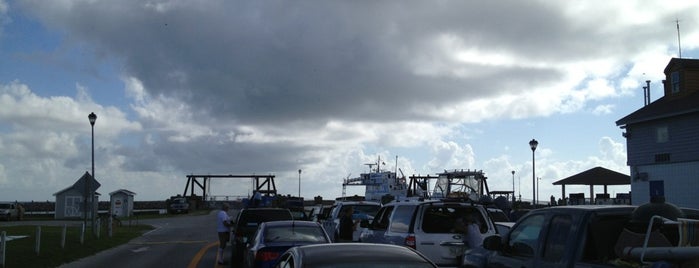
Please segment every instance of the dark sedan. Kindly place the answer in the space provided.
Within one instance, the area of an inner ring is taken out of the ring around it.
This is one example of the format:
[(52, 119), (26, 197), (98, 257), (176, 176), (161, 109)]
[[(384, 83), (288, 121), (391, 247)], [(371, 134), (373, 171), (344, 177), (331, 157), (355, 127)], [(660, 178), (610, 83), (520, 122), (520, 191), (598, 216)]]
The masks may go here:
[(386, 244), (356, 243), (335, 243), (331, 244), (302, 246), (290, 248), (282, 255), (275, 267), (284, 268), (300, 268), (304, 267), (325, 268), (353, 268), (357, 267), (368, 268), (436, 268), (437, 266), (420, 253), (410, 248), (401, 246)]
[(276, 208), (249, 208), (240, 211), (232, 229), (234, 235), (231, 241), (232, 249), (231, 267), (239, 267), (243, 265), (245, 250), (246, 245), (253, 239), (256, 231), (261, 223), (266, 222), (289, 220), (293, 220), (293, 217), (288, 209)]
[(290, 248), (295, 246), (330, 243), (331, 241), (328, 235), (320, 224), (316, 222), (304, 221), (275, 221), (261, 223), (256, 232), (252, 240), (246, 249), (245, 260), (246, 267), (272, 267), (277, 261), (280, 255)]

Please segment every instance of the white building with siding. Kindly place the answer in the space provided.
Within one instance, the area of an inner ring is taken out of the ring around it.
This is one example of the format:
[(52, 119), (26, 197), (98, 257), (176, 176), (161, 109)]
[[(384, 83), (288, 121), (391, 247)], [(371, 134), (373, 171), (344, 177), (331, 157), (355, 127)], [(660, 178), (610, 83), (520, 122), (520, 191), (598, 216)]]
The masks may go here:
[(651, 196), (662, 195), (666, 201), (680, 207), (699, 208), (699, 198), (697, 194), (699, 187), (699, 60), (692, 59), (672, 58), (664, 70), (666, 78), (663, 82), (664, 95), (655, 101), (650, 103), (650, 88), (646, 89), (647, 101), (643, 107), (616, 122), (617, 126), (623, 129), (627, 144), (627, 163), (630, 168), (632, 200), (632, 205), (641, 205), (649, 202)]

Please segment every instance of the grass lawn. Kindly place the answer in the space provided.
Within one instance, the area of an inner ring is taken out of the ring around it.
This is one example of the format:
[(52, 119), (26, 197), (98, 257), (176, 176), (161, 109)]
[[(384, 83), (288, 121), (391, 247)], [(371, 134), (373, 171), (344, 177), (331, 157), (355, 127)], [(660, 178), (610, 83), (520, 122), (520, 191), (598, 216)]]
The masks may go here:
[(81, 227), (75, 226), (67, 227), (66, 232), (65, 247), (61, 249), (61, 241), (63, 226), (41, 226), (40, 249), (37, 255), (36, 250), (36, 242), (37, 226), (6, 226), (0, 227), (0, 232), (5, 232), (7, 236), (27, 236), (27, 237), (6, 242), (5, 259), (5, 267), (54, 267), (77, 260), (81, 258), (93, 255), (101, 251), (126, 243), (154, 228), (148, 225), (123, 225), (114, 229), (110, 238), (103, 227), (100, 238), (93, 237), (90, 230), (86, 231), (83, 244), (80, 243), (80, 237)]

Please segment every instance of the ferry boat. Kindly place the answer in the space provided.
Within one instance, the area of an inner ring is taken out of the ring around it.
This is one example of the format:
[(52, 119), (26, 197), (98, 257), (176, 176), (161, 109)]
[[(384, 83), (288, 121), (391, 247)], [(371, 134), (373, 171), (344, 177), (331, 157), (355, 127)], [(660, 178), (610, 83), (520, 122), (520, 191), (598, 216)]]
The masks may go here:
[[(370, 166), (370, 173), (362, 173), (359, 177), (351, 178), (347, 178), (343, 180), (343, 197), (346, 197), (346, 186), (365, 186), (365, 194), (364, 199), (368, 201), (385, 202), (387, 198), (394, 200), (417, 199), (438, 199), (451, 198), (468, 199), (474, 201), (480, 201), (482, 197), (489, 196), (489, 190), (487, 184), (487, 178), (482, 170), (457, 170), (445, 171), (434, 176), (426, 175), (428, 176), (413, 175), (408, 178), (398, 169), (402, 176), (398, 177), (396, 172), (386, 171), (382, 171), (378, 168), (372, 169), (373, 165), (379, 166), (380, 159), (376, 164), (366, 164)], [(433, 184), (434, 188), (430, 191), (430, 180), (436, 180)]]
[(359, 177), (343, 179), (343, 198), (345, 195), (346, 186), (354, 186), (361, 185), (366, 187), (364, 198), (367, 201), (381, 202), (388, 197), (396, 199), (404, 199), (408, 197), (407, 184), (404, 176), (399, 178), (395, 172), (384, 172), (361, 173)]

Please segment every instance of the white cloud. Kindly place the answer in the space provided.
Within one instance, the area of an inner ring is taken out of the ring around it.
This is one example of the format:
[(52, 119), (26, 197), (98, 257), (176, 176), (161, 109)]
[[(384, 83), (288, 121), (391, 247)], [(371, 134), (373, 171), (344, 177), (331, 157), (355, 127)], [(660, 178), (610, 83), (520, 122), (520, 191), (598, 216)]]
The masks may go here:
[(194, 113), (189, 105), (179, 100), (162, 95), (152, 98), (139, 79), (132, 77), (124, 78), (126, 94), (135, 100), (131, 108), (136, 112), (141, 119), (147, 122), (154, 128), (172, 133), (168, 137), (169, 140), (177, 142), (186, 142), (198, 138), (217, 135), (212, 129), (206, 125), (195, 122), (192, 114)]
[(430, 154), (433, 158), (426, 163), (425, 170), (432, 172), (441, 172), (445, 170), (467, 168), (474, 168), (475, 158), (475, 154), (471, 146), (469, 144), (462, 146), (455, 142), (451, 141), (435, 141), (430, 144), (431, 148)]
[(593, 114), (598, 115), (606, 114), (610, 114), (613, 112), (614, 106), (615, 105), (597, 105), (592, 111)]
[[(120, 133), (138, 131), (140, 127), (139, 123), (130, 122), (124, 118), (124, 114), (114, 107), (102, 107), (93, 103), (78, 102), (72, 98), (64, 96), (41, 97), (34, 94), (28, 86), (17, 81), (7, 84), (0, 84), (0, 117), (3, 122), (0, 137), (3, 153), (0, 157), (3, 166), (0, 170), (0, 184), (8, 191), (16, 191), (25, 187), (32, 190), (31, 196), (44, 196), (48, 198), (54, 193), (70, 185), (86, 171), (90, 169), (90, 127), (87, 116), (91, 110), (98, 114), (98, 121), (95, 126), (96, 130), (95, 146), (97, 153), (107, 153), (99, 158), (106, 160), (110, 159), (109, 153), (115, 148), (115, 141)], [(79, 99), (88, 100), (85, 88), (79, 85), (77, 88)], [(19, 180), (11, 180), (7, 178), (22, 178)], [(12, 194), (17, 200), (22, 198)], [(4, 197), (9, 193), (2, 193)]]

